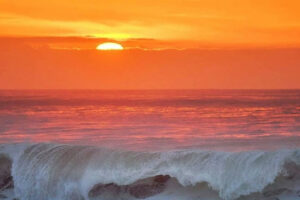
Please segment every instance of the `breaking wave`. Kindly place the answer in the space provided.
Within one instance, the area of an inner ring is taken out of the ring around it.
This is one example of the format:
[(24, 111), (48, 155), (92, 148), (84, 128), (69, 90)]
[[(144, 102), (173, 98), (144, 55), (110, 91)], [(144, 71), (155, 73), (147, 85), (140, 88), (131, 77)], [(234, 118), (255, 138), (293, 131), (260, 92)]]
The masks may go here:
[(139, 152), (105, 149), (89, 146), (77, 146), (73, 145), (41, 143), (39, 144), (6, 144), (0, 145), (0, 191), (9, 189), (13, 190), (14, 196), (22, 200), (111, 200), (147, 199), (152, 200), (177, 199), (187, 200), (200, 199), (212, 200), (259, 199), (266, 199), (272, 197), (283, 199), (287, 196), (300, 196), (300, 149), (262, 152), (263, 151), (237, 152), (219, 152), (196, 150), (183, 150), (163, 152)]

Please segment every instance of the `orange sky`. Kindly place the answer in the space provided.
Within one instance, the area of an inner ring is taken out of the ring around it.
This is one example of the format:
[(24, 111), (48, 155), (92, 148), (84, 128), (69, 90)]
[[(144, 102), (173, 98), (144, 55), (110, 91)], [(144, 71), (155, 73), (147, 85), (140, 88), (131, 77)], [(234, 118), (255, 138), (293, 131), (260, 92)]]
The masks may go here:
[(162, 0), (158, 1), (148, 0), (112, 0), (108, 1), (98, 0), (87, 1), (83, 0), (54, 0), (50, 1), (42, 0), (0, 0), (0, 35), (29, 36), (88, 36), (119, 39), (144, 38), (167, 40), (186, 40), (201, 44), (205, 43), (235, 45), (254, 45), (294, 46), (300, 44), (300, 2), (296, 0)]
[[(67, 88), (116, 89), (126, 89), (229, 88), (300, 88), (300, 49), (300, 1), (296, 0), (163, 0), (158, 1), (148, 0), (112, 0), (108, 1), (98, 0), (87, 1), (83, 0), (54, 0), (50, 1), (40, 0), (0, 0), (0, 88), (19, 89)], [(122, 44), (126, 50), (119, 52), (102, 52), (94, 50), (97, 45), (106, 41), (116, 41)]]

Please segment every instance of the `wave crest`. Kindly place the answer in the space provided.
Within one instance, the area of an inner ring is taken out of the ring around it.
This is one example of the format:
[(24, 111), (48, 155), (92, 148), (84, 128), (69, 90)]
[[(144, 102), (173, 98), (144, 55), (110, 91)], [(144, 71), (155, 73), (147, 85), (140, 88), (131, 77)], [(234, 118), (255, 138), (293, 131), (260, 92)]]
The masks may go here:
[[(16, 197), (26, 200), (83, 199), (120, 199), (147, 198), (164, 199), (171, 195), (181, 195), (183, 199), (196, 199), (208, 195), (212, 199), (223, 199), (228, 200), (241, 198), (245, 199), (251, 196), (264, 197), (291, 192), (300, 189), (295, 187), (300, 181), (300, 150), (284, 150), (272, 152), (257, 151), (232, 153), (228, 152), (218, 152), (194, 150), (187, 150), (163, 152), (137, 152), (103, 149), (94, 147), (41, 143), (43, 144), (13, 144), (0, 146), (0, 153), (5, 156), (0, 157), (0, 163), (6, 163), (1, 158), (6, 158), (12, 162), (11, 174), (14, 182), (14, 190)], [(1, 164), (0, 169), (0, 187), (2, 170)]]

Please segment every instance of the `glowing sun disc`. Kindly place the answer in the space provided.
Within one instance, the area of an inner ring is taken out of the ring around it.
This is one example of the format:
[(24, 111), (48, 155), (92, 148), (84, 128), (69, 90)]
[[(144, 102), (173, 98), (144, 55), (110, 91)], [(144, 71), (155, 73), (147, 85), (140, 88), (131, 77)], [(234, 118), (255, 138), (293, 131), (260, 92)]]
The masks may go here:
[(122, 50), (124, 49), (123, 46), (117, 43), (110, 42), (106, 42), (104, 43), (103, 43), (99, 45), (98, 45), (96, 49), (99, 50)]

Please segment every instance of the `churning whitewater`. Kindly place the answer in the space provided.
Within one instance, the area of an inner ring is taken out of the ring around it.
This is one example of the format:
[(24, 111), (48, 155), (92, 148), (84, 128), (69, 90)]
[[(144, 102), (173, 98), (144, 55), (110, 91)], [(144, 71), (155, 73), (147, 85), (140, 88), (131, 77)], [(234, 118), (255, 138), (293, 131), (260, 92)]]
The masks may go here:
[(30, 200), (114, 200), (144, 199), (155, 200), (177, 199), (186, 200), (203, 199), (207, 200), (264, 199), (300, 199), (300, 149), (261, 152), (259, 151), (237, 152), (219, 152), (195, 150), (182, 150), (162, 152), (139, 152), (105, 149), (89, 146), (82, 146), (42, 143), (38, 144), (4, 144), (0, 146), (0, 178), (1, 194), (3, 198), (11, 199)]

